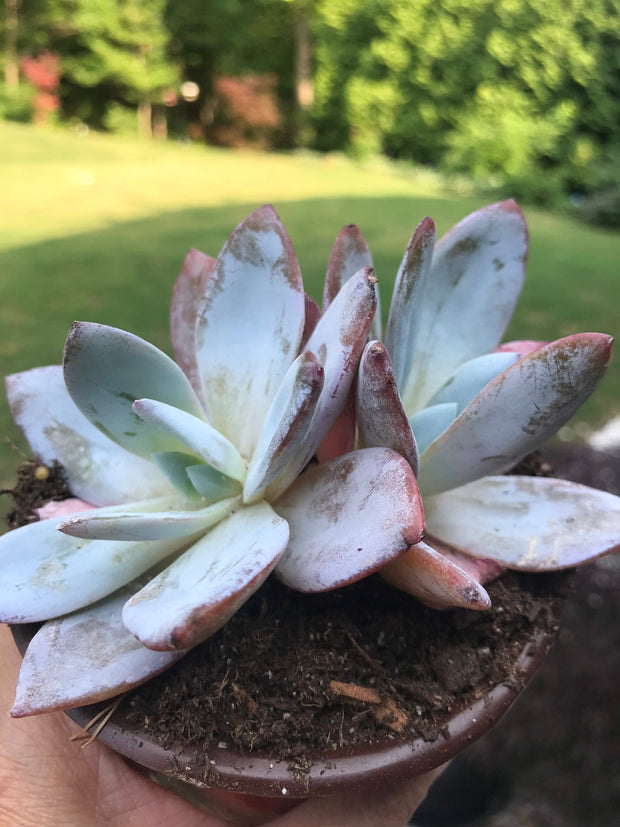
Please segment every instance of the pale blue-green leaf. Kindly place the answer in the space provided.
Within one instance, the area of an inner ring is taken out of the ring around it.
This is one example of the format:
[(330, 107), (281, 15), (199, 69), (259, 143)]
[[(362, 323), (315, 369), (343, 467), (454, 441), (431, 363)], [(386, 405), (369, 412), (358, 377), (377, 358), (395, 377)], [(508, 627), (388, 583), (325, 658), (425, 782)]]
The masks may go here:
[(429, 531), (462, 552), (477, 557), (488, 557), (506, 567), (528, 570), (551, 570), (574, 566), (620, 548), (620, 498), (606, 492), (558, 479), (510, 475), (486, 477), (461, 487), (424, 499)]
[(108, 540), (125, 541), (174, 539), (206, 531), (226, 517), (240, 504), (238, 496), (219, 501), (206, 507), (189, 510), (168, 509), (160, 511), (147, 510), (142, 512), (137, 505), (130, 511), (115, 511), (108, 509), (104, 512), (97, 510), (76, 515), (61, 522), (57, 529), (70, 536), (93, 540)]
[(416, 442), (401, 403), (395, 379), (386, 348), (380, 342), (372, 341), (366, 346), (360, 361), (356, 392), (356, 416), (359, 433), (360, 447), (388, 447), (398, 452), (408, 461), (415, 474), (418, 470), (418, 458)]
[(175, 359), (190, 381), (200, 400), (204, 404), (202, 384), (200, 380), (197, 358), (196, 337), (197, 322), (207, 284), (215, 265), (215, 259), (195, 249), (191, 249), (187, 255), (175, 284), (171, 302), (170, 321), (171, 337)]
[(154, 541), (128, 542), (76, 539), (57, 531), (57, 520), (50, 519), (31, 524), (9, 532), (0, 538), (0, 621), (10, 623), (36, 622), (68, 613), (102, 598), (134, 579), (155, 564), (186, 546), (191, 538), (170, 539)]
[(151, 463), (137, 457), (110, 440), (81, 413), (67, 392), (61, 366), (47, 366), (8, 376), (6, 380), (7, 395), (14, 420), (21, 429), (34, 453), (47, 463), (57, 460), (64, 466), (71, 491), (79, 498), (97, 505), (107, 505), (145, 498), (156, 497), (172, 493), (168, 482)]
[(400, 388), (405, 409), (410, 415), (426, 405), (432, 396), (461, 364), (479, 355), (493, 351), (500, 341), (512, 314), (523, 283), (528, 245), (526, 222), (521, 212), (512, 200), (486, 207), (473, 213), (454, 227), (436, 244), (429, 273), (414, 304), (411, 328), (414, 333), (414, 343), (410, 352), (411, 370), (405, 386)]
[(166, 477), (170, 484), (188, 500), (194, 502), (198, 502), (202, 500), (202, 496), (195, 488), (188, 474), (187, 469), (196, 465), (197, 459), (195, 455), (189, 454), (179, 451), (168, 451), (164, 452), (157, 452), (152, 455), (152, 459), (161, 473)]
[(418, 542), (402, 555), (390, 562), (380, 570), (381, 576), (389, 583), (399, 589), (413, 595), (424, 604), (435, 609), (464, 608), (478, 610), (484, 610), (490, 607), (491, 601), (487, 592), (477, 581), (461, 568), (453, 563), (426, 542)]
[[(323, 311), (326, 311), (344, 284), (361, 269), (368, 268), (373, 268), (373, 260), (366, 240), (357, 226), (353, 225), (348, 225), (341, 230), (334, 243), (328, 262), (325, 281), (323, 299)], [(371, 326), (370, 334), (371, 338), (381, 340), (381, 318), (379, 297), (377, 293), (377, 310)]]
[(462, 485), (484, 476), (506, 472), (561, 427), (590, 395), (604, 374), (610, 360), (612, 339), (604, 334), (584, 333), (558, 340), (523, 357), (489, 383), (457, 418), (428, 448), (421, 458), (419, 481), (424, 497)]
[(458, 406), (456, 402), (448, 402), (424, 408), (409, 419), (409, 423), (415, 438), (420, 457), (431, 443), (452, 424), (457, 415)]
[(133, 634), (149, 648), (163, 650), (192, 647), (218, 630), (259, 587), (271, 571), (288, 544), (289, 530), (286, 523), (265, 501), (241, 509), (216, 526), (127, 602), (123, 614), (124, 622)]
[(385, 344), (390, 356), (398, 386), (402, 391), (407, 386), (411, 372), (414, 355), (414, 346), (420, 312), (422, 312), (423, 288), (429, 275), (436, 236), (436, 225), (428, 216), (419, 224), (410, 240), (398, 270), (393, 291), (385, 337)]
[(220, 254), (207, 285), (197, 327), (197, 349), (199, 366), (208, 412), (213, 425), (233, 443), (247, 461), (252, 456), (268, 409), (287, 370), (296, 357), (304, 325), (304, 294), (299, 269), (289, 237), (272, 207), (265, 206), (251, 214), (232, 234)]
[(429, 402), (429, 407), (434, 405), (451, 402), (456, 402), (458, 407), (457, 414), (461, 412), (493, 378), (516, 362), (521, 355), (515, 352), (494, 352), (477, 357), (462, 365), (433, 396)]
[(277, 565), (277, 575), (288, 586), (303, 592), (322, 592), (351, 583), (375, 571), (420, 540), (425, 525), (422, 506), (413, 472), (408, 462), (396, 452), (382, 448), (369, 448), (356, 451), (307, 470), (276, 503), (277, 510), (289, 523), (291, 533), (288, 550)]
[(225, 475), (216, 469), (208, 465), (202, 464), (188, 466), (186, 469), (187, 474), (193, 486), (204, 499), (211, 502), (214, 502), (226, 497), (235, 497), (242, 493), (242, 487), (239, 481)]
[(156, 451), (171, 451), (183, 449), (178, 442), (142, 420), (131, 407), (137, 399), (150, 398), (179, 407), (200, 418), (204, 416), (200, 403), (189, 381), (179, 366), (161, 351), (133, 334), (103, 325), (75, 322), (65, 344), (64, 375), (68, 391), (76, 405), (92, 423), (120, 445), (135, 454), (147, 458)]
[(31, 640), (23, 660), (17, 684), (15, 702), (11, 711), (13, 718), (88, 704), (107, 699), (132, 689), (163, 671), (186, 654), (183, 649), (172, 652), (154, 652), (145, 647), (127, 630), (122, 621), (122, 608), (131, 591), (123, 590), (93, 606), (62, 618), (49, 621), (42, 626)]
[(242, 482), (246, 475), (246, 466), (235, 446), (210, 424), (182, 409), (151, 399), (140, 399), (135, 401), (133, 409), (145, 422), (178, 441), (204, 461), (226, 475)]
[(313, 416), (324, 382), (324, 370), (314, 355), (306, 350), (291, 366), (280, 387), (265, 420), (264, 426), (249, 466), (244, 488), (244, 501), (249, 502), (274, 480), (299, 451), (303, 451), (307, 429)]
[(313, 334), (307, 344), (306, 349), (316, 355), (324, 370), (324, 385), (306, 434), (304, 449), (297, 451), (287, 466), (267, 489), (267, 498), (272, 502), (296, 479), (312, 457), (343, 409), (354, 379), (360, 357), (367, 340), (368, 333), (376, 306), (376, 279), (372, 270), (368, 269), (359, 272), (346, 282), (318, 323)]

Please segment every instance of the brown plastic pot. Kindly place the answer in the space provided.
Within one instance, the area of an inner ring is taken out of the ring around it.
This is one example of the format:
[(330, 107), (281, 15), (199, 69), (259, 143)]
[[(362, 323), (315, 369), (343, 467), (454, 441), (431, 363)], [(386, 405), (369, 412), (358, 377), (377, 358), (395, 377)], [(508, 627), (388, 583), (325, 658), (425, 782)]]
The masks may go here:
[[(492, 727), (508, 709), (534, 674), (554, 640), (554, 632), (535, 629), (524, 644), (505, 679), (480, 699), (450, 715), (442, 724), (442, 733), (435, 741), (427, 741), (421, 738), (401, 743), (391, 740), (314, 755), (311, 769), (302, 775), (291, 770), (287, 761), (280, 762), (252, 754), (240, 754), (228, 748), (220, 749), (215, 745), (208, 753), (191, 747), (181, 751), (164, 749), (127, 719), (120, 708), (98, 736), (100, 740), (147, 774), (155, 781), (181, 795), (203, 810), (239, 824), (256, 825), (292, 808), (308, 797), (326, 796), (345, 791), (368, 790), (423, 774), (451, 759)], [(67, 714), (81, 726), (86, 726), (105, 703), (68, 710)], [(23, 654), (33, 633), (33, 627), (13, 626), (12, 631), (18, 647)]]

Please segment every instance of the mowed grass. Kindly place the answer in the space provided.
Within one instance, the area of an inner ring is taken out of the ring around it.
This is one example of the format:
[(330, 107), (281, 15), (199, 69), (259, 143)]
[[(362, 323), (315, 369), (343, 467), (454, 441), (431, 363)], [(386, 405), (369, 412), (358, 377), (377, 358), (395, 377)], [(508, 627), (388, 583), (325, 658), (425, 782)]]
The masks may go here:
[[(355, 222), (361, 227), (373, 251), (385, 313), (400, 258), (413, 229), (422, 217), (430, 214), (438, 223), (440, 235), (466, 214), (483, 205), (485, 199), (457, 198), (443, 191), (433, 174), (406, 172), (384, 162), (361, 167), (343, 158), (239, 153), (186, 145), (146, 143), (97, 135), (85, 136), (0, 123), (0, 365), (3, 374), (60, 362), (64, 340), (73, 319), (101, 322), (130, 330), (169, 352), (168, 307), (173, 282), (187, 250), (193, 246), (215, 256), (230, 232), (256, 205), (274, 203), (290, 234), (300, 262), (306, 288), (315, 299), (320, 299), (327, 258), (336, 234), (344, 224)], [(564, 218), (527, 209), (531, 243), (527, 282), (508, 337), (550, 339), (582, 330), (597, 330), (619, 335), (618, 266), (620, 259), (620, 236), (590, 228)], [(618, 358), (598, 391), (574, 421), (573, 433), (600, 425), (619, 411), (620, 365)], [(18, 458), (5, 439), (0, 439), (0, 485), (10, 484)], [(3, 398), (0, 404), (0, 434), (25, 448)]]

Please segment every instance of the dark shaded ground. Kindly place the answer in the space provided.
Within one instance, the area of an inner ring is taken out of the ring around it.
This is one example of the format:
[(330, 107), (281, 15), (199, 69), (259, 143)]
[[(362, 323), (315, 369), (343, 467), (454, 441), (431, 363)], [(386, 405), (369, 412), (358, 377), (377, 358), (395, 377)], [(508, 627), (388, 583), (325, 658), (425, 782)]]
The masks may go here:
[[(423, 812), (418, 812), (414, 824), (489, 827), (616, 827), (620, 824), (620, 554), (614, 554), (582, 568), (577, 575), (575, 594), (566, 605), (559, 639), (532, 683), (501, 722), (453, 763), (440, 788), (429, 799)], [(544, 452), (556, 467), (556, 475), (620, 494), (620, 449), (605, 453), (578, 446), (556, 444)], [(488, 803), (488, 813), (474, 817), (483, 802)]]

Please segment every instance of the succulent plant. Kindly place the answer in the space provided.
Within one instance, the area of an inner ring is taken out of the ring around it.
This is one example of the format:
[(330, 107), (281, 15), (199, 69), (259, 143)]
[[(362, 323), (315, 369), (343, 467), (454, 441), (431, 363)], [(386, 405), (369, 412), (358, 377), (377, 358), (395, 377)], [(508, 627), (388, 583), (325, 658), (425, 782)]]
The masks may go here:
[(298, 264), (283, 226), (270, 206), (256, 211), (234, 231), (216, 261), (194, 249), (188, 254), (172, 294), (171, 329), (176, 362), (134, 335), (102, 325), (75, 323), (65, 346), (64, 365), (34, 369), (6, 379), (12, 413), (38, 457), (63, 463), (76, 500), (52, 507), (51, 517), (0, 537), (0, 619), (12, 623), (44, 621), (25, 654), (12, 715), (18, 716), (110, 698), (162, 671), (223, 625), (273, 570), (291, 588), (308, 592), (338, 588), (375, 571), (432, 607), (486, 609), (491, 603), (482, 584), (509, 567), (536, 570), (570, 567), (616, 548), (620, 534), (620, 498), (561, 480), (505, 474), (522, 458), (560, 427), (593, 390), (608, 365), (612, 339), (591, 332), (553, 341), (500, 343), (524, 280), (528, 235), (522, 214), (512, 201), (470, 215), (435, 245), (435, 224), (426, 218), (413, 235), (396, 279), (384, 344), (371, 254), (359, 230), (351, 224), (338, 235), (328, 265), (322, 314), (303, 291)]
[(423, 512), (412, 468), (398, 453), (381, 447), (349, 452), (304, 471), (330, 430), (347, 398), (375, 311), (377, 282), (370, 268), (358, 271), (323, 316), (304, 294), (298, 265), (287, 233), (271, 206), (251, 214), (233, 233), (216, 260), (194, 250), (187, 257), (173, 292), (171, 323), (176, 362), (140, 338), (109, 326), (76, 322), (65, 345), (64, 366), (44, 367), (7, 377), (7, 391), (12, 412), (35, 453), (45, 461), (56, 459), (65, 466), (71, 491), (81, 500), (68, 506), (77, 513), (28, 525), (0, 537), (0, 619), (10, 623), (45, 622), (34, 636), (24, 658), (12, 714), (19, 716), (101, 700), (137, 685), (168, 666), (223, 625), (275, 568), (283, 581), (305, 591), (325, 591), (354, 581), (387, 563), (423, 536)]
[[(500, 344), (523, 284), (528, 248), (526, 220), (513, 200), (485, 207), (464, 219), (435, 244), (436, 229), (432, 219), (424, 218), (412, 236), (396, 278), (383, 345), (377, 339), (367, 344), (360, 362), (356, 396), (357, 418), (361, 446), (391, 446), (410, 462), (416, 472), (424, 505), (427, 533), (425, 539), (380, 571), (390, 582), (418, 596), (424, 603), (439, 608), (458, 606), (483, 609), (490, 601), (481, 585), (507, 568), (540, 571), (570, 567), (617, 549), (620, 542), (620, 498), (576, 483), (539, 476), (505, 475), (515, 465), (561, 427), (592, 392), (608, 367), (613, 339), (601, 333), (580, 333), (550, 343), (521, 341)], [(356, 226), (342, 230), (330, 259), (325, 294), (328, 303), (355, 268), (372, 264), (367, 244)]]

